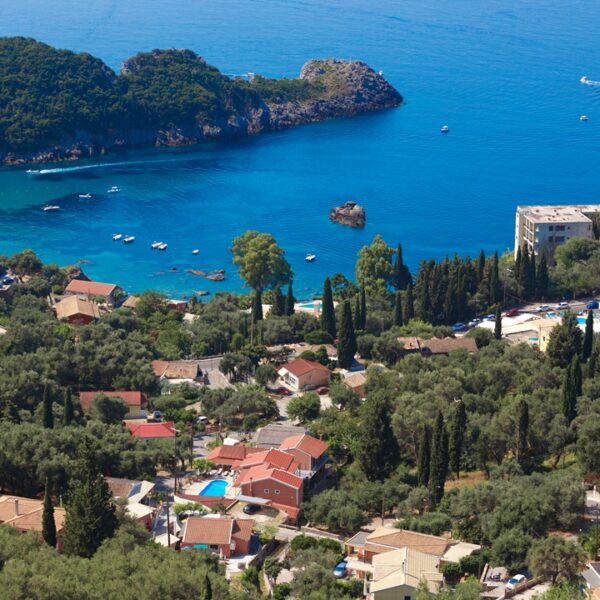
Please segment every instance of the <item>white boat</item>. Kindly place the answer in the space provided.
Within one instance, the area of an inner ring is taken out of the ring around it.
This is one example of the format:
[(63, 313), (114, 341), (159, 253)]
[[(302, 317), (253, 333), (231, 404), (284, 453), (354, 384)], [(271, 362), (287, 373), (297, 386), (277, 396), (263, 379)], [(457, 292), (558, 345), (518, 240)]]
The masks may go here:
[(114, 241), (118, 241), (122, 239), (123, 235), (119, 233), (112, 235), (112, 240)]
[(583, 122), (588, 121), (588, 116), (586, 115), (581, 115), (579, 119), (579, 120)]
[(161, 241), (155, 241), (151, 243), (151, 248), (154, 249), (159, 249), (159, 247), (164, 243)]
[(587, 84), (589, 80), (587, 77), (588, 76), (582, 76), (580, 79), (580, 83), (585, 84)]
[(49, 212), (61, 210), (59, 205), (46, 205), (43, 209), (44, 212)]
[(316, 255), (314, 254), (306, 254), (305, 259), (306, 262), (314, 262), (316, 258)]
[(91, 193), (87, 193), (85, 194), (79, 194), (79, 198), (82, 199), (91, 199), (92, 197)]
[(579, 81), (583, 84), (591, 86), (600, 86), (600, 81), (597, 81), (591, 80), (586, 76), (582, 76)]
[(192, 249), (192, 254), (194, 255), (198, 255), (200, 251), (198, 250), (200, 249), (194, 249), (193, 251)]
[(127, 236), (123, 238), (123, 241), (125, 244), (132, 243), (135, 241), (135, 236)]
[(168, 245), (167, 243), (161, 243), (158, 247), (157, 249), (160, 251), (165, 251), (167, 249)]
[(116, 186), (113, 186), (107, 190), (107, 193), (118, 193), (120, 192), (120, 188)]
[(440, 130), (443, 133), (448, 133), (449, 131), (449, 126), (447, 125), (443, 125)]
[(384, 73), (384, 71), (383, 70), (379, 70), (378, 73), (379, 76), (383, 77)]

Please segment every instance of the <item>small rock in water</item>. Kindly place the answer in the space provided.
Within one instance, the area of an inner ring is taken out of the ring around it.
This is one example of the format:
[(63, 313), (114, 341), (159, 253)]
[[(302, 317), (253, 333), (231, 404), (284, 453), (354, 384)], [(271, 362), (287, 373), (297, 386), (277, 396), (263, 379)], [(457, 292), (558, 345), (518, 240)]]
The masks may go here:
[(352, 201), (348, 201), (342, 205), (331, 209), (330, 214), (330, 219), (335, 222), (354, 228), (364, 227), (366, 220), (366, 213), (363, 207)]

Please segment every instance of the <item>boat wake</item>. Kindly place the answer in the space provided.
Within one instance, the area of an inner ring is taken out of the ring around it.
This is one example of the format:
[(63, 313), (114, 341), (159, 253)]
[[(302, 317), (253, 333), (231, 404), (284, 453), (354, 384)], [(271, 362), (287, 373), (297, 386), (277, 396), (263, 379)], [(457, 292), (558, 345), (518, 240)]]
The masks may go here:
[(580, 83), (591, 86), (600, 86), (600, 81), (591, 80), (586, 76), (584, 76), (580, 78)]

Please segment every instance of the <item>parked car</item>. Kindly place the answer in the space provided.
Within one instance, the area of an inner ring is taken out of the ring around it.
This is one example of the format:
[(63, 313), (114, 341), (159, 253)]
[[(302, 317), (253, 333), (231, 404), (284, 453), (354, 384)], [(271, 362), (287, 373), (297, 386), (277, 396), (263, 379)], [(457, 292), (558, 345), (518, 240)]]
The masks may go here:
[(160, 411), (156, 410), (152, 412), (147, 416), (147, 421), (150, 422), (160, 422), (162, 419), (162, 415)]
[(483, 320), (486, 321), (495, 321), (495, 315), (493, 314), (489, 314), (485, 316)]
[(590, 310), (596, 309), (600, 308), (600, 305), (598, 301), (596, 300), (591, 300), (586, 306), (587, 309)]
[(347, 569), (347, 562), (345, 561), (341, 561), (341, 562), (337, 564), (333, 571), (333, 575), (334, 577), (339, 579), (344, 578), (347, 574), (348, 570)]
[(199, 424), (207, 424), (208, 420), (209, 419), (205, 416), (198, 416), (196, 419), (196, 423)]
[(287, 396), (291, 396), (292, 394), (292, 392), (288, 389), (284, 387), (280, 387), (276, 389), (276, 393), (277, 393), (280, 395)]
[(255, 514), (261, 510), (261, 506), (257, 504), (246, 504), (242, 509), (245, 514), (251, 515)]
[(328, 393), (329, 393), (329, 387), (325, 386), (322, 386), (318, 388), (316, 390), (319, 395), (324, 395)]
[(556, 308), (560, 310), (563, 309), (568, 309), (569, 307), (569, 303), (567, 302), (561, 302), (559, 303), (558, 303)]
[(511, 590), (513, 589), (520, 584), (527, 580), (525, 576), (521, 574), (518, 574), (514, 576), (507, 582), (506, 586), (506, 590)]
[(468, 326), (466, 324), (459, 322), (458, 322), (454, 324), (453, 323), (452, 328), (454, 332), (461, 332), (466, 331), (468, 330)]
[(515, 308), (513, 308), (506, 312), (505, 315), (507, 317), (516, 317), (519, 313), (519, 309)]
[(546, 312), (550, 310), (550, 307), (547, 305), (541, 305), (537, 307), (536, 311), (539, 312)]

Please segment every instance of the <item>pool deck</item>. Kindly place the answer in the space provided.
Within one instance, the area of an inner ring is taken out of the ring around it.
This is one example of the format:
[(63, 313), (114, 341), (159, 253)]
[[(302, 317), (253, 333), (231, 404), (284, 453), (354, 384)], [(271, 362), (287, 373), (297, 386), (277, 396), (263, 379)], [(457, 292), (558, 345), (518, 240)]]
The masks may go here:
[(233, 478), (228, 476), (221, 476), (209, 477), (197, 482), (195, 482), (185, 488), (183, 492), (187, 495), (194, 495), (201, 496), (200, 493), (211, 481), (220, 480), (226, 480), (228, 485), (224, 497), (230, 499), (235, 499), (236, 495), (235, 492), (236, 488), (233, 487)]

